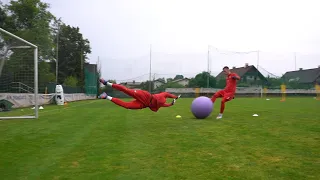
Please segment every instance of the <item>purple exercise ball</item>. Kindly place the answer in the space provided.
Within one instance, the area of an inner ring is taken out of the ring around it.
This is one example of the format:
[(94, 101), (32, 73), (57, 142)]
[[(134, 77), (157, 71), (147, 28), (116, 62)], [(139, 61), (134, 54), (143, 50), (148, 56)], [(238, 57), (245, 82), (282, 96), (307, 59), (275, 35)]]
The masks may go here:
[(213, 109), (213, 104), (210, 98), (203, 96), (201, 96), (193, 100), (191, 107), (191, 110), (194, 116), (198, 119), (204, 119), (210, 115)]

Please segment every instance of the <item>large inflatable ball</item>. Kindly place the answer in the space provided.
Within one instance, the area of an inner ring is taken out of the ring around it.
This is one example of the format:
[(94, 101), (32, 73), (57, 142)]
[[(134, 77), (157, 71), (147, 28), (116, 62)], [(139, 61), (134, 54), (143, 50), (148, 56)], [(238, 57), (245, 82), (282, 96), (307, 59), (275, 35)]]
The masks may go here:
[(191, 111), (196, 118), (199, 119), (204, 119), (210, 115), (213, 109), (213, 104), (210, 98), (203, 96), (201, 96), (193, 100), (191, 107)]

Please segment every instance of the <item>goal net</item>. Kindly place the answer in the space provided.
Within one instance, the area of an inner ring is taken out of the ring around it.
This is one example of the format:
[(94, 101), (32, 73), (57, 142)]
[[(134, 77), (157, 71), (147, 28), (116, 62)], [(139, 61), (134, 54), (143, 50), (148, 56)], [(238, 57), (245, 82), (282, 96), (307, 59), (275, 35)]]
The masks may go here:
[(15, 119), (38, 118), (38, 51), (37, 46), (5, 30), (0, 27), (0, 119)]

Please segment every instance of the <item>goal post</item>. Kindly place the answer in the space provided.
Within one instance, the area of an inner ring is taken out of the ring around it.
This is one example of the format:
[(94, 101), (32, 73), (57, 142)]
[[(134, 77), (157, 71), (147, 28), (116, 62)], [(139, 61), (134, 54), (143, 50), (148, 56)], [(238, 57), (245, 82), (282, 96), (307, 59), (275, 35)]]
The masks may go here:
[(38, 78), (38, 47), (28, 41), (1, 28), (0, 29), (0, 119), (37, 119), (39, 116)]

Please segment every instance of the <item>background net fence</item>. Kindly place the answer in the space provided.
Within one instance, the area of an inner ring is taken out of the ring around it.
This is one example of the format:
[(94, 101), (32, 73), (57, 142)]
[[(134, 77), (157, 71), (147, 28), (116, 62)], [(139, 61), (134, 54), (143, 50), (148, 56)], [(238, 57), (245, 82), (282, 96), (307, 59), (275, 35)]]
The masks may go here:
[[(305, 70), (314, 68), (318, 68), (320, 55), (319, 54), (287, 52), (272, 52), (255, 50), (249, 51), (239, 51), (220, 49), (209, 45), (207, 50), (192, 52), (163, 52), (154, 47), (149, 53), (147, 48), (146, 53), (135, 56), (124, 58), (114, 58), (102, 57), (101, 60), (108, 63), (108, 67), (103, 67), (103, 71), (102, 76), (106, 79), (121, 83), (131, 88), (142, 89), (155, 93), (163, 91), (167, 88), (193, 88), (192, 92), (185, 92), (186, 96), (195, 97), (195, 88), (201, 88), (205, 92), (204, 88), (218, 89), (224, 88), (225, 84), (225, 80), (221, 74), (222, 69), (225, 65), (239, 73), (242, 78), (238, 85), (239, 88), (245, 88), (252, 93), (238, 93), (245, 96), (250, 95), (257, 96), (261, 96), (264, 88), (270, 89), (269, 94), (280, 96), (280, 85), (285, 84), (288, 89), (311, 89), (315, 87), (315, 82), (311, 82), (306, 86), (298, 82), (294, 85), (288, 78), (284, 78), (285, 74), (290, 71), (297, 71), (301, 68)], [(313, 96), (314, 92), (302, 92), (295, 93), (291, 92), (287, 95), (308, 95)], [(123, 97), (122, 93), (118, 93), (109, 89), (108, 92)], [(254, 67), (254, 69), (245, 71), (245, 66)], [(307, 74), (306, 76), (311, 79), (316, 75)], [(210, 76), (214, 77), (211, 84), (211, 82)], [(209, 94), (214, 92), (201, 93), (204, 94)], [(196, 79), (197, 83), (190, 83), (195, 81)], [(210, 79), (208, 84), (207, 79)], [(150, 89), (150, 83), (152, 88)]]

